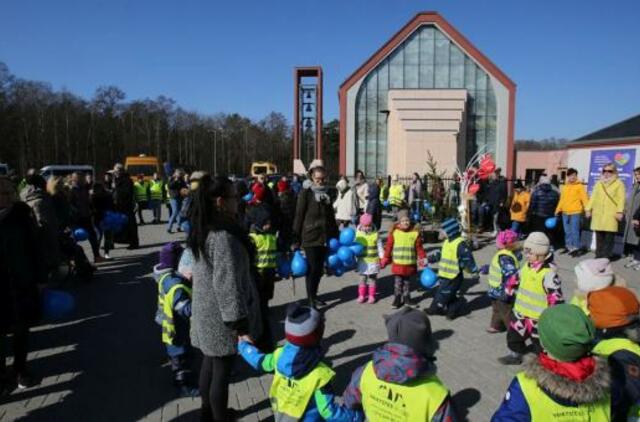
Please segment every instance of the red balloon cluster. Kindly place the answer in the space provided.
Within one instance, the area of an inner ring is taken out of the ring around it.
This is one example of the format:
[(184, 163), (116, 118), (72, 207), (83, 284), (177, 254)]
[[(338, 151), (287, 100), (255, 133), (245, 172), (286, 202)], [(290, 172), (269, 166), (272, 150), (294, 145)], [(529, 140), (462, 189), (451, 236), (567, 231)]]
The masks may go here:
[(478, 176), (481, 180), (485, 180), (496, 170), (496, 166), (489, 154), (485, 154), (480, 160), (480, 167), (478, 171)]
[(474, 195), (479, 191), (480, 187), (481, 186), (477, 183), (473, 183), (469, 185), (468, 190), (468, 191), (470, 195)]

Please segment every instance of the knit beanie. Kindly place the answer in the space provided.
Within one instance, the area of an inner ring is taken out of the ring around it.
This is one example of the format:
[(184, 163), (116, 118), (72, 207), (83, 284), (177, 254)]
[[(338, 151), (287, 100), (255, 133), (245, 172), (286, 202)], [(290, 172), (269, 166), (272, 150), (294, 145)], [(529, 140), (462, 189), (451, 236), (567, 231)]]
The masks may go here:
[(583, 357), (591, 350), (595, 335), (595, 329), (594, 325), (587, 315), (577, 306), (569, 304), (560, 304), (548, 308), (542, 313), (537, 326), (540, 341), (543, 347), (551, 357), (557, 360), (565, 362), (573, 362)]
[(179, 242), (170, 242), (163, 246), (159, 253), (159, 263), (157, 267), (158, 270), (162, 270), (169, 269), (176, 270), (178, 266), (183, 250), (183, 249)]
[(628, 325), (636, 320), (640, 311), (640, 305), (636, 296), (632, 291), (624, 287), (618, 286), (613, 286), (588, 293), (587, 304), (590, 315), (598, 329), (621, 327)]
[(425, 313), (409, 307), (405, 307), (392, 315), (384, 316), (389, 342), (402, 344), (427, 357), (432, 357), (436, 350), (429, 319)]
[(410, 219), (409, 218), (409, 214), (408, 210), (404, 209), (402, 209), (397, 212), (396, 220), (399, 221), (400, 221), (404, 218)]
[(547, 236), (542, 232), (532, 232), (526, 239), (523, 246), (525, 249), (529, 249), (533, 254), (538, 255), (548, 255), (550, 248), (550, 242)]
[(590, 292), (602, 289), (611, 286), (614, 280), (614, 273), (610, 261), (606, 258), (599, 258), (595, 259), (589, 259), (579, 262), (574, 269), (576, 276), (578, 289), (583, 292)]
[(253, 197), (249, 203), (253, 204), (257, 202), (264, 202), (264, 201), (266, 194), (266, 188), (263, 184), (259, 183), (254, 183), (251, 188), (251, 190), (253, 193)]
[(288, 342), (295, 345), (303, 347), (312, 347), (318, 345), (322, 338), (324, 330), (324, 323), (323, 318), (318, 311), (310, 307), (301, 305), (297, 303), (292, 303), (287, 309), (287, 314), (285, 322), (285, 337)]
[(359, 220), (359, 224), (362, 226), (370, 226), (373, 222), (373, 218), (371, 214), (365, 213), (363, 214), (362, 214)]
[(442, 229), (446, 234), (448, 238), (450, 238), (454, 237), (460, 233), (460, 226), (458, 222), (455, 218), (448, 218), (442, 222)]
[(496, 237), (496, 245), (498, 249), (503, 249), (507, 246), (511, 245), (518, 240), (518, 235), (514, 230), (508, 229), (498, 233)]

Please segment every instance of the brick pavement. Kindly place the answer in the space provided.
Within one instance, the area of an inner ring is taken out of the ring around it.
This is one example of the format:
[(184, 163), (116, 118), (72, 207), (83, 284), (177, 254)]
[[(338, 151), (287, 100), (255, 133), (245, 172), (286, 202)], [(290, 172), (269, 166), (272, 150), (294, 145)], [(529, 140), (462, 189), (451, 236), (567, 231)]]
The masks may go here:
[[(73, 319), (65, 322), (39, 326), (33, 329), (29, 359), (32, 370), (43, 378), (40, 385), (14, 393), (0, 400), (0, 420), (57, 421), (135, 421), (186, 421), (198, 419), (199, 399), (176, 398), (171, 382), (171, 375), (160, 341), (159, 329), (153, 320), (156, 303), (156, 287), (150, 275), (157, 248), (169, 239), (182, 237), (166, 234), (163, 226), (143, 226), (140, 230), (143, 248), (133, 252), (120, 248), (113, 252), (114, 262), (102, 265), (92, 284), (75, 286), (71, 290), (77, 296), (78, 309)], [(489, 303), (484, 294), (486, 288), (484, 276), (481, 283), (467, 287), (468, 314), (450, 322), (441, 317), (432, 318), (434, 334), (439, 341), (437, 356), (439, 375), (449, 388), (459, 409), (471, 421), (486, 421), (499, 404), (506, 389), (517, 368), (501, 367), (495, 359), (507, 351), (503, 334), (489, 335), (485, 333), (490, 314)], [(348, 382), (352, 371), (367, 361), (372, 351), (386, 339), (382, 315), (391, 312), (392, 281), (387, 269), (379, 281), (381, 299), (374, 305), (360, 305), (355, 302), (357, 283), (354, 272), (340, 278), (324, 277), (320, 290), (321, 297), (328, 302), (325, 341), (327, 359), (338, 373), (334, 385), (340, 394)], [(254, 374), (243, 364), (236, 368), (230, 395), (230, 405), (238, 409), (243, 421), (269, 420), (271, 416), (267, 397), (271, 376)], [(278, 283), (272, 306), (276, 335), (282, 336), (284, 310), (290, 301), (304, 298), (304, 282), (298, 278), (294, 297), (290, 280)], [(560, 255), (558, 261), (566, 297), (571, 297), (575, 283), (572, 269), (577, 260)], [(479, 264), (488, 263), (494, 249), (490, 246), (474, 253)], [(632, 287), (637, 288), (637, 276), (616, 263), (617, 272), (622, 274)], [(418, 306), (423, 309), (431, 302), (427, 291)]]

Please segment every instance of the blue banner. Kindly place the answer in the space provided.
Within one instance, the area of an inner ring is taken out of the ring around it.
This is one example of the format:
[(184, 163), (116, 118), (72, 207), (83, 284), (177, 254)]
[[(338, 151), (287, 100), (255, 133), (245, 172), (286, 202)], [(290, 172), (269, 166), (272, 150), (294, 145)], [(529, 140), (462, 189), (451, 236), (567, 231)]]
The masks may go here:
[(616, 167), (618, 171), (618, 176), (624, 184), (628, 195), (631, 191), (634, 175), (633, 171), (635, 164), (636, 149), (631, 148), (627, 149), (592, 150), (591, 154), (589, 174), (588, 184), (587, 188), (590, 196), (595, 184), (601, 176), (602, 169), (606, 164), (613, 163)]

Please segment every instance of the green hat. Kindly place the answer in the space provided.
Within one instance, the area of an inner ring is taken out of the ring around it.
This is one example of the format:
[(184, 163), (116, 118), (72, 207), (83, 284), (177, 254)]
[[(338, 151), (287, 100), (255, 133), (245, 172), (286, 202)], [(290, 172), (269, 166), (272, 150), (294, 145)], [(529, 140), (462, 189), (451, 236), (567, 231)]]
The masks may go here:
[(546, 309), (542, 314), (538, 323), (538, 331), (540, 342), (549, 355), (557, 360), (567, 362), (575, 361), (589, 353), (593, 345), (595, 331), (595, 327), (590, 319), (579, 307), (569, 304), (559, 304)]

